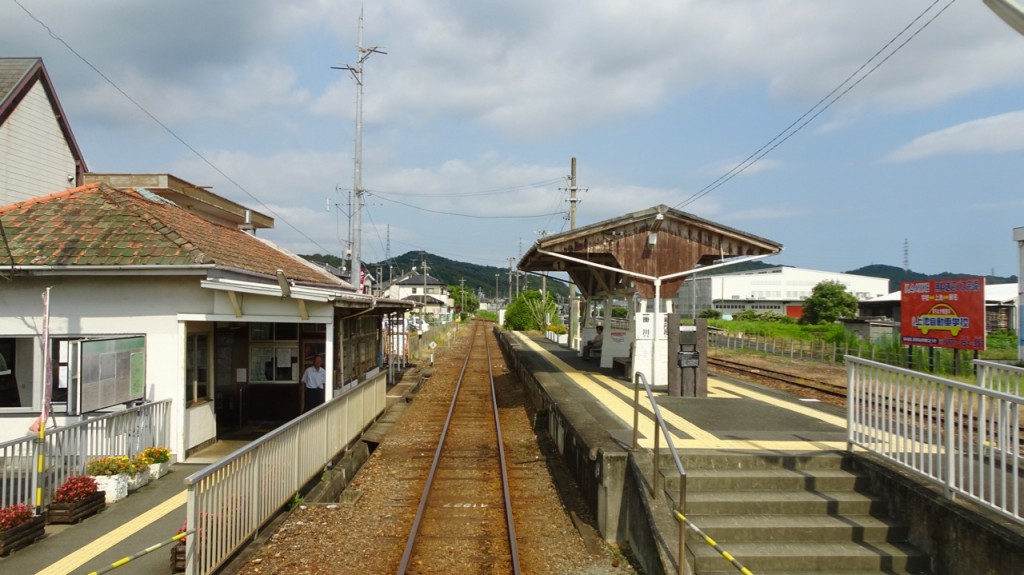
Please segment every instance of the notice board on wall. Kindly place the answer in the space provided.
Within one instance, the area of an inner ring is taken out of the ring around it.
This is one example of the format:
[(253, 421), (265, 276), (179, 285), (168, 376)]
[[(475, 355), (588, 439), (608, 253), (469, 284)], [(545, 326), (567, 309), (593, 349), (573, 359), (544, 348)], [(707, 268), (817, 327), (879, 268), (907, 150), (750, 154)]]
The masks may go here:
[(125, 337), (83, 340), (80, 344), (80, 387), (78, 413), (85, 413), (136, 400), (145, 399), (145, 336)]

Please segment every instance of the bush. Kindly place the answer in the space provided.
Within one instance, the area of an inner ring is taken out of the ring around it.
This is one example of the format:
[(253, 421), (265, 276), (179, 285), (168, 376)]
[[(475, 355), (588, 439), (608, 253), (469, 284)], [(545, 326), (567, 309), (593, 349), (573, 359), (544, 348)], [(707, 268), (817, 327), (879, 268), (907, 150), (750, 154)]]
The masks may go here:
[(701, 312), (698, 316), (699, 318), (712, 319), (721, 319), (722, 313), (718, 310), (712, 309), (708, 309)]
[(16, 504), (11, 506), (0, 508), (0, 532), (5, 531), (32, 520), (34, 513), (32, 508), (24, 504)]
[(169, 462), (170, 458), (170, 449), (162, 447), (148, 447), (138, 456), (142, 459), (145, 460), (147, 464), (162, 463)]
[(54, 503), (74, 503), (85, 499), (98, 491), (96, 480), (91, 475), (79, 475), (69, 477), (60, 488), (57, 489), (51, 501)]
[(132, 472), (132, 461), (126, 456), (110, 456), (91, 460), (86, 463), (86, 473), (93, 476), (100, 476), (115, 475)]
[(568, 330), (565, 325), (558, 324), (560, 325), (547, 325), (547, 331), (549, 331), (559, 335), (567, 334)]

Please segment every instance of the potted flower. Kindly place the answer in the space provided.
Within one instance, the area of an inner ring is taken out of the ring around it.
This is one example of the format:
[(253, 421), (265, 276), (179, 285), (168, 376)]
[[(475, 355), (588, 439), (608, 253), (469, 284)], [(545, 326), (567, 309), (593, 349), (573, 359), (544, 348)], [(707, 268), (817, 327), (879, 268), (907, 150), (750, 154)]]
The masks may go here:
[(98, 512), (105, 507), (105, 493), (98, 490), (96, 479), (89, 475), (70, 476), (55, 492), (47, 509), (47, 522), (52, 523), (75, 523)]
[(140, 455), (130, 459), (129, 466), (129, 473), (128, 488), (129, 492), (134, 491), (148, 484), (151, 478), (148, 460)]
[(11, 552), (26, 546), (43, 536), (45, 526), (44, 516), (35, 516), (33, 508), (23, 504), (17, 504), (0, 508), (0, 556), (5, 556)]
[(127, 496), (129, 476), (131, 469), (131, 462), (127, 456), (111, 456), (89, 460), (86, 465), (86, 473), (96, 480), (98, 489), (105, 492), (105, 502), (110, 503), (115, 502)]
[(170, 449), (162, 447), (148, 447), (139, 455), (144, 458), (148, 463), (152, 479), (158, 479), (168, 472), (170, 464)]

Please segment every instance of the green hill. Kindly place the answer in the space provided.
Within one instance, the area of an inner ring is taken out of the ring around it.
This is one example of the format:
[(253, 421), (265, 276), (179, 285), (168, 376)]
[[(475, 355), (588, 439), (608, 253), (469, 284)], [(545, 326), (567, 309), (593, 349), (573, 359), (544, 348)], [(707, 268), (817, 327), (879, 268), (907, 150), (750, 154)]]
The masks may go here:
[[(484, 266), (456, 261), (421, 251), (411, 251), (390, 259), (390, 274), (388, 262), (365, 263), (365, 268), (385, 282), (415, 268), (422, 272), (423, 260), (427, 265), (427, 273), (451, 286), (460, 286), (460, 280), (465, 280), (465, 287), (476, 293), (483, 292), (486, 300), (494, 297), (496, 273), (500, 295), (504, 298), (508, 295), (509, 280), (507, 267)], [(522, 274), (519, 278), (519, 286), (521, 290), (529, 289), (539, 290), (541, 286), (541, 277), (530, 274)], [(301, 256), (307, 260), (329, 264), (336, 267), (341, 267), (341, 260), (336, 256), (314, 254)], [(563, 300), (567, 298), (568, 292), (566, 284), (560, 281), (548, 280), (547, 289)], [(513, 275), (512, 282), (514, 291), (516, 279)]]
[[(487, 299), (493, 297), (495, 289), (495, 275), (498, 274), (499, 293), (506, 298), (508, 293), (508, 268), (503, 268), (460, 262), (420, 251), (411, 251), (391, 259), (391, 277), (396, 277), (416, 267), (419, 271), (425, 258), (428, 268), (428, 274), (441, 280), (450, 285), (459, 285), (459, 280), (465, 280), (465, 286), (478, 294), (481, 290)], [(873, 264), (842, 273), (889, 279), (889, 292), (899, 291), (901, 282), (906, 281), (972, 277), (976, 274), (945, 272), (931, 275), (905, 270), (896, 266)], [(757, 261), (753, 261), (706, 272), (710, 274), (731, 273), (777, 267), (781, 264), (769, 264)], [(519, 280), (521, 289), (540, 289), (541, 277), (524, 273)], [(389, 278), (387, 262), (367, 263), (366, 268), (375, 275), (379, 275), (384, 282)], [(316, 254), (300, 256), (312, 261), (321, 262), (340, 267), (342, 261), (338, 257)], [(548, 289), (564, 300), (567, 296), (567, 285), (560, 281), (548, 281)], [(1017, 276), (1005, 277), (990, 275), (984, 277), (987, 284), (1017, 283)], [(512, 278), (514, 291), (516, 277)]]

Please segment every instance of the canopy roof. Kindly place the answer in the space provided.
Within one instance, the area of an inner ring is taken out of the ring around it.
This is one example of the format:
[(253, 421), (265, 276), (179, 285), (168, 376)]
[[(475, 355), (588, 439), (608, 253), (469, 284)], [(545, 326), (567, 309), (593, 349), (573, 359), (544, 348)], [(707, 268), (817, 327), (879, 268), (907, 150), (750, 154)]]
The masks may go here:
[[(638, 291), (645, 298), (655, 297), (653, 278), (668, 276), (710, 264), (715, 261), (744, 256), (767, 256), (782, 252), (781, 244), (662, 205), (631, 213), (559, 234), (541, 237), (519, 261), (519, 269), (532, 272), (565, 271), (586, 297), (597, 295)], [(660, 292), (662, 298), (672, 298), (684, 280), (683, 276), (663, 281)]]

